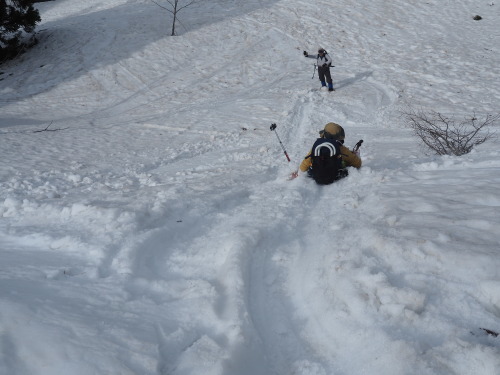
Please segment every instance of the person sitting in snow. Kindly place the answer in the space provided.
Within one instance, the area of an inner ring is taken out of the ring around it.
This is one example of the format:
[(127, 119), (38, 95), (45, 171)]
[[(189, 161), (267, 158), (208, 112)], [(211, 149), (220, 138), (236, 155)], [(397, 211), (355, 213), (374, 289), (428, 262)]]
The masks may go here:
[[(345, 134), (344, 128), (336, 123), (331, 122), (325, 125), (324, 130), (320, 131), (320, 136), (316, 141), (310, 151), (301, 163), (299, 168), (301, 172), (307, 172), (309, 177), (313, 178), (318, 184), (329, 184), (348, 175), (347, 167), (361, 168), (362, 162), (358, 152), (352, 151), (344, 146)], [(292, 179), (298, 176), (298, 170), (291, 175)]]
[(307, 51), (303, 51), (304, 56), (309, 58), (313, 58), (317, 60), (317, 66), (319, 79), (321, 83), (322, 87), (326, 87), (326, 83), (328, 83), (328, 91), (334, 91), (333, 84), (331, 76), (330, 68), (332, 63), (332, 59), (328, 54), (323, 48), (319, 48), (317, 55), (309, 55)]

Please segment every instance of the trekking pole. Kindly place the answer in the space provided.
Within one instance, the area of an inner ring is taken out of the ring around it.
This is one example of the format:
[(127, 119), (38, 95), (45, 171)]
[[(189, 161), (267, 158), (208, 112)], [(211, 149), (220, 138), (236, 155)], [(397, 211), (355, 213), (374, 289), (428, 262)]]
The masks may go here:
[(274, 122), (270, 127), (270, 129), (272, 132), (273, 130), (276, 135), (276, 137), (277, 137), (282, 149), (283, 149), (285, 155), (289, 163), (291, 161), (279, 137), (277, 132), (275, 130), (277, 126)]
[(317, 67), (317, 65), (316, 64), (312, 64), (314, 65), (314, 69), (312, 78), (313, 80)]
[(359, 148), (360, 148), (363, 142), (363, 140), (361, 140), (357, 142), (352, 151), (355, 153), (358, 153), (359, 152)]

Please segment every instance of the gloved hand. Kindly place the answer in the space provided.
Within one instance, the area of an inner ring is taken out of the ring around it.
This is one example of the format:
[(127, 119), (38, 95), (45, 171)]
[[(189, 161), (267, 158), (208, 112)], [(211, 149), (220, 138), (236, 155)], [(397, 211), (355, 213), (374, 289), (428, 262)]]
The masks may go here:
[(326, 68), (328, 66), (325, 62), (322, 66), (324, 68)]
[(303, 55), (306, 57), (308, 57), (308, 55), (307, 51), (303, 51)]

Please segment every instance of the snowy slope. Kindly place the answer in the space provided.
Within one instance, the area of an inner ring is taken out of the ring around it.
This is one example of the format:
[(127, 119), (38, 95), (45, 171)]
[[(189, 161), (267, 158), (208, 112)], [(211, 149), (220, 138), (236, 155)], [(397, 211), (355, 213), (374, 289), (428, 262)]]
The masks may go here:
[[(460, 117), (500, 113), (500, 6), (489, 1), (455, 0), (416, 2), (372, 0), (306, 1), (211, 0), (182, 10), (177, 37), (170, 37), (169, 14), (148, 0), (58, 0), (37, 4), (42, 16), (38, 45), (18, 60), (0, 66), (0, 257), (0, 374), (145, 374), (254, 374), (348, 375), (500, 374), (500, 339), (482, 329), (500, 332), (500, 154), (497, 140), (487, 142), (463, 157), (428, 155), (405, 126), (399, 112), (407, 104)], [(335, 185), (319, 187), (304, 176), (288, 181), (324, 124), (332, 120), (345, 126), (348, 146), (363, 138), (363, 167)], [(320, 46), (327, 49), (334, 59), (334, 93), (321, 92), (311, 61), (302, 57), (302, 50), (313, 52)], [(270, 126), (273, 122), (293, 162), (288, 163)]]

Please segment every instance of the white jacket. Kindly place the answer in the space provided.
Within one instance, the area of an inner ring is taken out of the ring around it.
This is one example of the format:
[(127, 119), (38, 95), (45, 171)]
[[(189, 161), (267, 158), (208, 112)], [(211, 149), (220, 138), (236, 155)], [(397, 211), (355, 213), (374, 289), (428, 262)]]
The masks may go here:
[(324, 56), (320, 56), (319, 54), (314, 55), (310, 55), (306, 56), (309, 58), (313, 58), (317, 59), (317, 65), (318, 67), (322, 67), (325, 62), (328, 66), (330, 65), (334, 62), (333, 61), (329, 55), (329, 54), (326, 53)]

